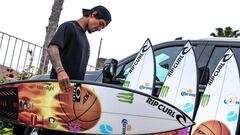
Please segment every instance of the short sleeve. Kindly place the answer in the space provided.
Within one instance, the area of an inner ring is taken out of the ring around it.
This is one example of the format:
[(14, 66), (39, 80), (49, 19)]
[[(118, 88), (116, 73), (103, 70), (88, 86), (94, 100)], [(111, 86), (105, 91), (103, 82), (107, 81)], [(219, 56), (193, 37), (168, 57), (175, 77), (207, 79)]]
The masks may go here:
[(48, 46), (52, 44), (58, 45), (61, 50), (65, 47), (66, 44), (67, 46), (66, 42), (70, 40), (73, 34), (74, 28), (72, 24), (73, 23), (68, 22), (64, 22), (66, 23), (61, 24), (57, 30), (55, 34), (50, 42)]

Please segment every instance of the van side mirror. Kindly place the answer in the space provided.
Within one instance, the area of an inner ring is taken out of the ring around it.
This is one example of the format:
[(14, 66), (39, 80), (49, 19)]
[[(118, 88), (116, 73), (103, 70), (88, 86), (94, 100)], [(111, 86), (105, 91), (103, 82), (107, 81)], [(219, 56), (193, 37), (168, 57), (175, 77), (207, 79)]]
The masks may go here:
[(103, 67), (102, 74), (103, 72), (103, 78), (102, 82), (105, 83), (110, 83), (112, 82), (112, 78), (115, 76), (117, 68), (118, 62), (116, 59), (110, 58), (112, 59), (107, 59), (104, 64)]

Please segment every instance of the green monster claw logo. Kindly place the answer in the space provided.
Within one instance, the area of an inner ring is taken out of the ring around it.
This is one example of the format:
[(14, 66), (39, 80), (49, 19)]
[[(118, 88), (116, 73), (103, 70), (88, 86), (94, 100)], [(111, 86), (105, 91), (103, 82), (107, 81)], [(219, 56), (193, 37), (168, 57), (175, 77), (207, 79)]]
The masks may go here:
[(118, 101), (123, 102), (129, 103), (132, 104), (133, 103), (134, 95), (131, 91), (130, 93), (118, 93), (118, 97), (117, 95), (118, 99), (119, 97)]
[(205, 95), (202, 95), (201, 99), (201, 103), (200, 103), (202, 107), (204, 107), (208, 105), (210, 97), (211, 96), (207, 94), (203, 94)]
[(130, 81), (125, 81), (123, 85), (124, 88), (128, 88), (130, 84)]
[(165, 85), (164, 86), (163, 85), (160, 93), (160, 97), (166, 97), (168, 93), (170, 87)]

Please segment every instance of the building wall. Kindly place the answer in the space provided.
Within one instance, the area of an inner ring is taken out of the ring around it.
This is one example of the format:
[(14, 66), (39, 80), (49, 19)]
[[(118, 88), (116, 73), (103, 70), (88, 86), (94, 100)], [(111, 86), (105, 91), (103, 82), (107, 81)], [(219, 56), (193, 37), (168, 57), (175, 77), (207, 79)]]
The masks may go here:
[(98, 58), (96, 66), (96, 69), (98, 69), (102, 68), (104, 64), (107, 59), (105, 58)]

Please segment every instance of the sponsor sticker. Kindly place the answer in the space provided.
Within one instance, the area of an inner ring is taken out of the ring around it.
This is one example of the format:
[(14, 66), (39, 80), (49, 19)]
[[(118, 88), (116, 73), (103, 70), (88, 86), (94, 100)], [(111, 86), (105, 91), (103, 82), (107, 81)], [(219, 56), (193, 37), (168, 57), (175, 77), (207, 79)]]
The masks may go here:
[(211, 96), (208, 94), (203, 94), (201, 98), (200, 106), (201, 105), (203, 107), (207, 106), (209, 102)]
[(127, 119), (123, 119), (121, 123), (122, 123), (122, 135), (125, 135), (126, 133), (128, 121)]
[(123, 87), (128, 88), (130, 84), (130, 81), (125, 81), (123, 85)]
[(193, 106), (195, 106), (191, 103), (187, 103), (184, 105), (184, 109), (183, 109), (185, 113), (189, 113), (193, 111)]
[(22, 103), (20, 100), (20, 104), (22, 104), (23, 111), (24, 110), (26, 110), (30, 108), (30, 106), (27, 100), (23, 100)]
[(144, 83), (144, 84), (139, 86), (139, 89), (142, 90), (152, 90), (151, 83)]
[(88, 102), (89, 97), (93, 95), (91, 94), (88, 90), (84, 96), (83, 94), (83, 103), (84, 105), (87, 100)]
[(127, 131), (131, 131), (132, 129), (132, 127), (129, 123), (127, 119), (122, 119), (121, 123), (122, 125), (122, 135), (123, 135), (127, 134)]
[(238, 118), (238, 113), (234, 111), (230, 111), (227, 115), (227, 121), (232, 122), (236, 121)]
[(118, 101), (127, 103), (132, 104), (134, 99), (134, 94), (131, 92), (127, 93), (118, 93), (118, 97), (117, 95), (118, 99)]
[(188, 96), (195, 97), (196, 95), (196, 94), (192, 92), (194, 91), (190, 88), (185, 91), (182, 91), (181, 94), (181, 96)]
[(54, 128), (56, 128), (58, 124), (57, 123), (56, 119), (53, 117), (49, 117), (48, 120), (49, 127)]
[(160, 97), (166, 97), (168, 93), (170, 87), (165, 85), (163, 85), (160, 93)]
[(52, 83), (44, 83), (44, 85), (38, 85), (36, 86), (37, 88), (38, 89), (46, 91), (53, 91), (54, 90), (54, 86), (52, 86)]
[(81, 86), (79, 85), (75, 85), (73, 92), (73, 102), (80, 102), (81, 90)]
[(104, 134), (111, 134), (111, 133), (113, 130), (112, 126), (107, 124), (101, 124), (99, 127), (100, 132)]
[(240, 103), (240, 102), (237, 98), (237, 97), (233, 95), (231, 95), (227, 96), (224, 100), (224, 103), (231, 106), (235, 105), (239, 105)]

